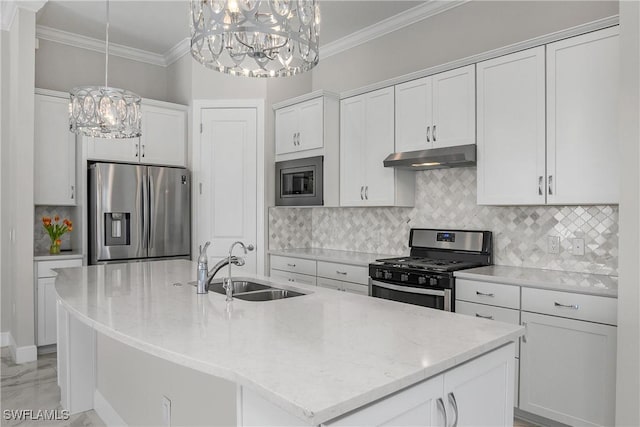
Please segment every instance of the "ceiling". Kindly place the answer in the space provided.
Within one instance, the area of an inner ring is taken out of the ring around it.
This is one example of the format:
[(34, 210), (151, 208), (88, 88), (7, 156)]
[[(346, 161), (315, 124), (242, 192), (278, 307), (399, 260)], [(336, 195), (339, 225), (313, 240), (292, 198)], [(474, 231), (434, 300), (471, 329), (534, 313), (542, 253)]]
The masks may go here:
[[(110, 42), (158, 54), (164, 54), (184, 39), (189, 37), (189, 0), (152, 1), (148, 0), (111, 0), (110, 5), (110, 23), (109, 36)], [(321, 13), (320, 45), (328, 44), (404, 11), (429, 2), (418, 0), (403, 1), (395, 0), (319, 0)], [(106, 2), (98, 0), (77, 0), (71, 1), (49, 0), (37, 14), (37, 24), (56, 29), (104, 41), (106, 12)]]

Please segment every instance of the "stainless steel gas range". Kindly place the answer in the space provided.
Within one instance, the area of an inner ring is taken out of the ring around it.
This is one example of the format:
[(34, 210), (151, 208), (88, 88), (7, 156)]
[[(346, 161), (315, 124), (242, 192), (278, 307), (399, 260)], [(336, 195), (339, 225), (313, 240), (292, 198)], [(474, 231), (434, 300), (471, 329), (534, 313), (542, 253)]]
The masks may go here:
[(410, 255), (406, 257), (380, 259), (369, 265), (369, 295), (375, 297), (449, 311), (455, 311), (455, 284), (454, 271), (492, 264), (492, 233), (488, 231), (421, 229), (411, 229), (409, 239)]

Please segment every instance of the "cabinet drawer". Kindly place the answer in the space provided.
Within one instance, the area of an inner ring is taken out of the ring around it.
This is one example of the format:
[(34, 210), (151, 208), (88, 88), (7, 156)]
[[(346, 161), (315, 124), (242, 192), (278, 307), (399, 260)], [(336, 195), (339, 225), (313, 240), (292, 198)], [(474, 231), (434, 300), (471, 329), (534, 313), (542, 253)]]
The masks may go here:
[(522, 310), (532, 312), (540, 313), (569, 318), (613, 325), (617, 325), (617, 299), (613, 298), (539, 289), (522, 288)]
[(368, 286), (368, 267), (356, 266), (344, 264), (318, 261), (317, 272), (318, 276), (336, 280), (357, 283)]
[(456, 279), (456, 299), (484, 304), (516, 309), (520, 308), (520, 286), (507, 285), (464, 279)]
[[(499, 307), (456, 300), (455, 305), (455, 311), (456, 313), (494, 320), (517, 325), (520, 325), (520, 311), (512, 309)], [(519, 346), (516, 342), (516, 357), (519, 357)]]
[(317, 284), (318, 286), (337, 290), (361, 295), (368, 295), (368, 285), (357, 284), (338, 280), (330, 279), (322, 277), (317, 277)]
[(271, 268), (278, 270), (310, 275), (316, 276), (316, 261), (298, 258), (279, 256), (271, 256)]
[(278, 270), (272, 268), (270, 272), (270, 276), (277, 279), (282, 279), (292, 283), (299, 283), (311, 285), (316, 286), (316, 277), (314, 276), (307, 275)]
[(37, 278), (50, 277), (54, 277), (58, 274), (51, 270), (55, 268), (78, 267), (82, 266), (82, 259), (71, 259), (69, 260), (64, 260), (42, 261), (37, 262)]

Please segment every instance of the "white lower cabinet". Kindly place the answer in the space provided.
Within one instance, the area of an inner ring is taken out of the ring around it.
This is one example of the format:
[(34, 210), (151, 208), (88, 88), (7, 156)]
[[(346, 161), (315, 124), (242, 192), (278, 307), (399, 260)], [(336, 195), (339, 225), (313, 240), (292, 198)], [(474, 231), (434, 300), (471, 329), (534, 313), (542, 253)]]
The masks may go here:
[(36, 293), (37, 297), (36, 304), (36, 342), (37, 346), (42, 346), (56, 344), (57, 340), (56, 302), (55, 279), (57, 273), (52, 270), (56, 268), (75, 267), (82, 266), (82, 259), (70, 259), (72, 260), (50, 261), (44, 261), (36, 262), (35, 268), (36, 276)]
[(299, 283), (316, 286), (316, 277), (309, 275), (296, 273), (288, 271), (277, 270), (272, 268), (270, 271), (270, 276), (276, 278), (283, 279), (289, 282), (294, 283)]
[(363, 285), (349, 282), (331, 279), (326, 278), (322, 277), (317, 277), (317, 286), (318, 286), (345, 292), (362, 295), (368, 295), (368, 286)]
[(355, 425), (382, 426), (414, 425), (431, 426), (455, 425), (460, 426), (509, 426), (513, 424), (513, 403), (514, 345), (510, 344), (501, 348), (462, 364), (450, 370), (351, 413), (325, 424), (329, 426), (351, 426)]
[(616, 343), (616, 327), (608, 325), (541, 314), (522, 312), (522, 323), (526, 328), (526, 339), (522, 339), (520, 362), (520, 401), (519, 408), (528, 412), (570, 425), (592, 426), (614, 426), (615, 412)]

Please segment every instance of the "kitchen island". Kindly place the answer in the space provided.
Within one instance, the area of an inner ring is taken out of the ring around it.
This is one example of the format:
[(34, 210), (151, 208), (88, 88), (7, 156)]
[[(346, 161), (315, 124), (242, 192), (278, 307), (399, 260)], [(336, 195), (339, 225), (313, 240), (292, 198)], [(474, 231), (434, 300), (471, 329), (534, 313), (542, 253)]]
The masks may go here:
[[(190, 282), (195, 279), (196, 264), (188, 261), (161, 261), (61, 269), (57, 278), (59, 380), (63, 407), (74, 412), (95, 408), (108, 424), (142, 424), (158, 424), (152, 412), (162, 412), (163, 422), (184, 425), (186, 419), (171, 419), (180, 409), (192, 387), (194, 401), (203, 394), (197, 386), (190, 386), (185, 377), (215, 385), (207, 400), (217, 411), (206, 412), (207, 424), (268, 425), (342, 425), (417, 422), (427, 425), (442, 423), (446, 416), (463, 424), (511, 424), (513, 412), (513, 366), (514, 344), (523, 333), (523, 327), (315, 287), (296, 284), (295, 288), (307, 295), (261, 303), (236, 299), (229, 304), (221, 294), (198, 295)], [(166, 389), (153, 391), (172, 400), (169, 407), (165, 400), (137, 396), (141, 401), (131, 403), (140, 413), (134, 415), (118, 395), (125, 395), (145, 377), (166, 385)], [(241, 275), (280, 288), (292, 289), (287, 283), (263, 277)], [(135, 351), (136, 369), (117, 358)], [(120, 345), (122, 350), (109, 352), (109, 346)], [(173, 378), (172, 369), (184, 369)]]

